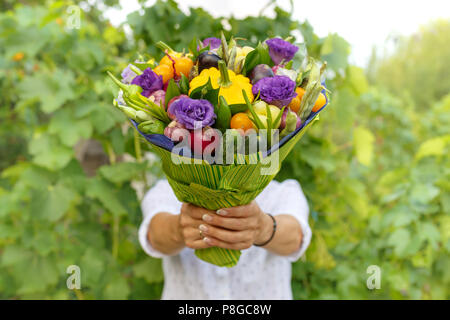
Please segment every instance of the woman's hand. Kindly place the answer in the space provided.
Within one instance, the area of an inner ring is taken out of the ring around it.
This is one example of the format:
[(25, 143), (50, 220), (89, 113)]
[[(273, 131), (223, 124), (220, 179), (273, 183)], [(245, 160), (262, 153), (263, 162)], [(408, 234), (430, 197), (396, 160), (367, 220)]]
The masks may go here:
[[(151, 221), (147, 236), (153, 247), (160, 252), (171, 255), (176, 254), (186, 247), (197, 249), (212, 247), (218, 247), (241, 250), (249, 248), (254, 244), (261, 244), (269, 239), (273, 231), (273, 220), (261, 210), (254, 201), (247, 205), (230, 208), (221, 209), (216, 212), (185, 203), (182, 206), (180, 214), (176, 215), (165, 212), (158, 213)], [(298, 250), (301, 244), (303, 235), (299, 222), (292, 215), (280, 214), (275, 217), (277, 224), (277, 230), (273, 238), (264, 248), (278, 255), (288, 255)]]
[(218, 210), (217, 214), (213, 211), (208, 210), (194, 206), (190, 204), (183, 204), (180, 216), (180, 224), (185, 245), (191, 248), (197, 249), (211, 247), (219, 247), (240, 250), (249, 248), (255, 243), (262, 243), (269, 239), (272, 231), (273, 222), (269, 216), (263, 213), (254, 200), (250, 204), (246, 205)]

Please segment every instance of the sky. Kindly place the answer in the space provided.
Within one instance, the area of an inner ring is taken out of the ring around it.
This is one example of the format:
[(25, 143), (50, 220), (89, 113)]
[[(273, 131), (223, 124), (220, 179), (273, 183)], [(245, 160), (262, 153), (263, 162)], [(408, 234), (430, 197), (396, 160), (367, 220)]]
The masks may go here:
[[(365, 0), (323, 0), (319, 1), (307, 0), (294, 0), (294, 10), (293, 17), (301, 21), (308, 20), (318, 35), (322, 37), (332, 33), (337, 33), (348, 41), (352, 47), (350, 61), (355, 64), (364, 67), (370, 58), (373, 46), (382, 47), (388, 37), (413, 34), (422, 25), (432, 20), (441, 18), (450, 19), (450, 0)], [(202, 7), (214, 16), (232, 16), (242, 18), (251, 15), (258, 15), (259, 11), (267, 4), (269, 0), (178, 0), (181, 9), (187, 13), (189, 7)], [(106, 17), (110, 18), (113, 24), (117, 25), (125, 21), (127, 13), (141, 9), (137, 0), (119, 0), (122, 6), (121, 10), (112, 9), (105, 13)], [(277, 4), (286, 10), (290, 10), (290, 0), (278, 0)], [(273, 8), (269, 7), (263, 13), (270, 17), (274, 15)], [(145, 5), (151, 5), (156, 0), (149, 0)]]

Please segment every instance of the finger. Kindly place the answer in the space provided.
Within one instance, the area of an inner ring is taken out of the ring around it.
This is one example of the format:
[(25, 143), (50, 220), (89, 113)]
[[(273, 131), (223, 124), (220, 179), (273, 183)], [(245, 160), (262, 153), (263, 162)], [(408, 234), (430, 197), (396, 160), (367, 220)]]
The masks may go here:
[(214, 212), (215, 211), (205, 209), (205, 208), (198, 207), (192, 204), (186, 203), (184, 203), (181, 209), (181, 213), (183, 213), (195, 219), (201, 219), (204, 214), (213, 214)]
[(252, 235), (251, 230), (239, 231), (233, 231), (225, 229), (219, 228), (209, 225), (202, 224), (198, 227), (203, 233), (204, 236), (218, 239), (218, 240), (230, 243), (237, 243), (244, 242), (252, 240)]
[(211, 247), (218, 247), (226, 249), (242, 250), (250, 248), (253, 244), (249, 241), (246, 242), (232, 243), (225, 242), (215, 238), (210, 237), (206, 237), (202, 240), (206, 243)]
[(241, 218), (223, 217), (216, 214), (211, 215), (206, 213), (201, 219), (209, 225), (210, 225), (236, 231), (240, 231), (249, 229), (253, 229), (257, 227), (256, 219), (250, 218)]
[(220, 209), (215, 212), (221, 216), (232, 217), (240, 218), (245, 217), (249, 217), (257, 214), (261, 211), (259, 207), (254, 200), (252, 202), (246, 205)]
[(200, 219), (195, 219), (188, 215), (182, 214), (181, 213), (180, 220), (180, 224), (182, 228), (188, 228), (192, 227), (194, 228), (198, 228), (200, 224), (204, 223), (204, 221)]
[(205, 233), (202, 231), (197, 227), (189, 227), (191, 228), (186, 228), (182, 230), (183, 237), (185, 242), (190, 241), (201, 240), (205, 237)]
[(195, 240), (186, 242), (186, 246), (189, 248), (194, 249), (203, 249), (213, 247), (207, 242), (203, 240), (205, 239), (200, 239), (202, 240)]

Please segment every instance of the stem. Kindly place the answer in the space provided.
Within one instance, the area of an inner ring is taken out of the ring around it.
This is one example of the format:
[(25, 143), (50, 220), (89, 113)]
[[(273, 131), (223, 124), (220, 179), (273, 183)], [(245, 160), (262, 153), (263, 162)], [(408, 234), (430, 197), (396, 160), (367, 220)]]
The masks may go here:
[(174, 51), (170, 46), (165, 43), (161, 41), (160, 41), (156, 43), (156, 47), (157, 47), (163, 51), (165, 52), (167, 50), (169, 54), (173, 53)]
[(111, 143), (108, 140), (106, 143), (106, 147), (108, 155), (109, 160), (111, 164), (115, 164), (116, 162), (116, 156), (113, 150)]
[(225, 62), (222, 60), (221, 59), (218, 63), (219, 70), (221, 75), (219, 82), (220, 87), (229, 87), (232, 83), (230, 79), (228, 69), (226, 66)]
[(141, 147), (139, 139), (139, 134), (137, 130), (134, 130), (134, 144), (136, 156), (137, 162), (141, 163), (142, 161), (142, 156)]
[(114, 216), (113, 220), (113, 224), (112, 245), (112, 256), (115, 258), (113, 259), (117, 259), (118, 254), (119, 238), (119, 217), (115, 216)]
[(143, 71), (136, 67), (137, 66), (131, 65), (130, 66), (130, 70), (131, 70), (138, 75), (140, 75), (144, 72)]
[[(141, 145), (140, 142), (139, 134), (137, 130), (133, 130), (134, 132), (134, 142), (136, 157), (136, 159), (138, 163), (142, 163), (143, 162)], [(142, 175), (142, 178), (146, 189), (148, 188), (148, 184), (147, 177), (145, 171), (144, 171)]]
[(108, 76), (112, 79), (115, 84), (121, 88), (124, 92), (128, 92), (128, 86), (124, 84), (115, 77), (111, 72), (107, 71)]

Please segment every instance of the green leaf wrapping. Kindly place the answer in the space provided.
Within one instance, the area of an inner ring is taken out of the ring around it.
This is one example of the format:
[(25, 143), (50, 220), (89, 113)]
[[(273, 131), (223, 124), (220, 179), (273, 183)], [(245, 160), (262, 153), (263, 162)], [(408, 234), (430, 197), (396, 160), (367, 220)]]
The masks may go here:
[[(167, 150), (155, 146), (155, 150), (161, 158), (163, 170), (178, 200), (182, 202), (189, 203), (211, 210), (248, 204), (270, 183), (279, 171), (282, 162), (314, 121), (312, 121), (279, 149), (269, 156), (271, 161), (276, 161), (275, 170), (268, 175), (261, 174), (261, 170), (269, 167), (269, 158), (262, 159), (262, 153), (247, 155), (236, 155), (242, 162), (235, 161), (233, 165), (211, 165), (203, 161), (199, 163), (191, 159), (173, 154)], [(214, 247), (194, 251), (197, 257), (209, 263), (223, 267), (233, 267), (239, 262), (240, 250), (232, 250)], [(180, 161), (174, 162), (173, 157)], [(256, 159), (256, 165), (252, 160)]]

